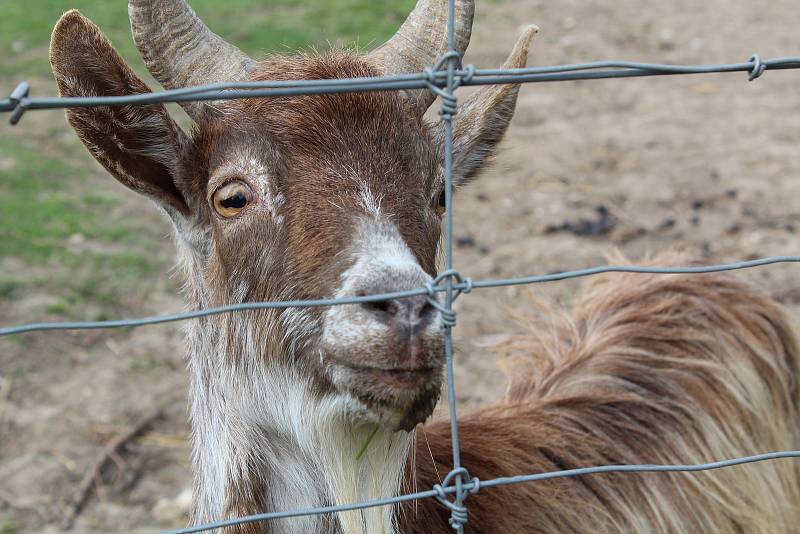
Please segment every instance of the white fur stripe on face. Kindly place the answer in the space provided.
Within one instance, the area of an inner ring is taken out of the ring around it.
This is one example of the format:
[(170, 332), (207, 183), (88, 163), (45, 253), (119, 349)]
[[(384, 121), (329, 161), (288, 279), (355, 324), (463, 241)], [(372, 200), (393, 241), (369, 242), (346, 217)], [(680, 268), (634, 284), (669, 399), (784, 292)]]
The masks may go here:
[[(354, 249), (355, 263), (342, 274), (340, 287), (335, 297), (353, 296), (361, 293), (372, 294), (418, 288), (432, 279), (421, 267), (395, 225), (385, 220), (362, 220), (356, 233)], [(380, 336), (388, 327), (362, 308), (353, 306), (337, 306), (327, 309), (324, 321), (323, 344), (327, 346), (354, 346), (371, 337)], [(438, 321), (432, 321), (431, 328), (439, 328)]]
[(375, 219), (379, 219), (381, 215), (380, 199), (375, 197), (369, 188), (366, 182), (361, 182), (360, 195), (359, 199), (366, 214), (375, 218)]
[[(345, 286), (348, 279), (356, 278), (370, 273), (370, 271), (384, 267), (406, 270), (417, 276), (427, 277), (413, 253), (406, 243), (395, 224), (386, 220), (376, 219), (361, 221), (354, 239), (356, 261), (354, 265), (344, 273), (343, 277)], [(417, 274), (422, 271), (422, 275)]]

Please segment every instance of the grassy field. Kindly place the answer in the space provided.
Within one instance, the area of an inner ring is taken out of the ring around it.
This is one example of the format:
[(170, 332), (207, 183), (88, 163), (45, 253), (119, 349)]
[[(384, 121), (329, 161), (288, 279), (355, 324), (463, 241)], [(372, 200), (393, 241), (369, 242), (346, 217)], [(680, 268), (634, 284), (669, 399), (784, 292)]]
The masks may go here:
[[(274, 50), (291, 50), (311, 46), (322, 49), (337, 43), (354, 43), (367, 47), (392, 33), (407, 14), (414, 0), (309, 0), (301, 2), (294, 0), (192, 0), (191, 5), (213, 30), (236, 44), (255, 58)], [(49, 67), (45, 53), (53, 25), (64, 11), (73, 8), (78, 9), (102, 28), (124, 57), (138, 68), (141, 64), (130, 36), (125, 2), (102, 0), (36, 0), (29, 2), (18, 0), (4, 0), (0, 5), (0, 45), (4, 58), (0, 66), (0, 74), (49, 76)]]
[[(89, 156), (58, 111), (29, 112), (18, 127), (0, 124), (0, 272), (0, 301), (18, 300), (34, 292), (45, 296), (24, 307), (31, 320), (42, 317), (95, 319), (138, 312), (143, 298), (136, 295), (153, 287), (150, 278), (166, 271), (173, 255), (164, 237), (166, 226), (141, 199), (125, 193)], [(299, 3), (294, 0), (192, 0), (191, 4), (212, 29), (257, 58), (274, 51), (287, 52), (301, 48), (323, 49), (341, 45), (368, 48), (388, 37), (400, 24), (414, 0), (309, 0)], [(36, 95), (56, 95), (47, 53), (52, 27), (64, 11), (75, 7), (100, 26), (126, 60), (148, 80), (145, 69), (131, 39), (125, 2), (102, 0), (2, 0), (0, 10), (0, 92), (8, 94), (19, 80), (29, 80)]]

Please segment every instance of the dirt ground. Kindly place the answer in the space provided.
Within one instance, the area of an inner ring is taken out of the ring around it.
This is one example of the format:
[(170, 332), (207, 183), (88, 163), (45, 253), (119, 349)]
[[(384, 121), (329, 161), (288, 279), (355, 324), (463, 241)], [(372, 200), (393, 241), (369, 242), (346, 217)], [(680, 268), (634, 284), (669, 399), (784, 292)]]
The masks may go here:
[[(750, 84), (745, 73), (529, 85), (522, 89), (515, 118), (496, 166), (456, 198), (457, 267), (465, 275), (478, 279), (545, 273), (606, 263), (605, 255), (619, 249), (633, 260), (674, 248), (717, 262), (798, 252), (800, 203), (800, 75), (796, 72), (769, 72)], [(165, 405), (164, 416), (120, 458), (75, 524), (74, 532), (149, 531), (183, 525), (190, 483), (186, 417), (186, 382), (178, 324), (127, 330), (37, 334), (0, 342), (0, 366), (5, 370), (0, 387), (0, 532), (60, 532), (66, 505), (105, 443), (156, 406)], [(715, 0), (559, 2), (481, 0), (467, 62), (486, 67), (500, 66), (524, 23), (536, 23), (542, 30), (532, 50), (529, 65), (610, 59), (681, 63), (739, 62), (758, 52), (765, 58), (800, 54), (800, 10), (795, 0), (764, 2)], [(527, 310), (526, 290), (568, 307), (581, 282), (569, 281), (532, 287), (476, 291), (458, 301), (456, 382), (462, 407), (488, 402), (503, 393), (502, 355), (485, 348), (514, 330), (509, 314)], [(800, 310), (800, 285), (796, 281), (797, 266), (779, 265), (739, 273), (795, 311)], [(166, 269), (135, 296), (142, 314), (173, 312), (182, 308), (176, 282)], [(158, 254), (172, 255), (167, 223), (145, 202), (115, 185), (108, 183), (124, 200), (123, 212), (150, 221), (147, 233), (162, 241)], [(48, 295), (28, 294), (0, 310), (0, 325), (34, 321), (31, 303)], [(61, 121), (61, 113), (55, 111), (42, 120)]]

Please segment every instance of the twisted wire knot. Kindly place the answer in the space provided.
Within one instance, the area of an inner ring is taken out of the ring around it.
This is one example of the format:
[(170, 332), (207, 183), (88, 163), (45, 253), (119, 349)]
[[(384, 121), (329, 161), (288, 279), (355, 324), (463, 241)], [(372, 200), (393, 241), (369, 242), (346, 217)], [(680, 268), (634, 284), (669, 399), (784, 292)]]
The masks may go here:
[(753, 63), (753, 66), (749, 74), (748, 81), (753, 81), (761, 76), (767, 68), (767, 64), (763, 63), (758, 52), (749, 58), (749, 62)]
[[(475, 69), (474, 65), (469, 65), (462, 67), (461, 60), (461, 56), (456, 50), (452, 50), (445, 53), (439, 58), (434, 66), (426, 68), (423, 71), (426, 77), (426, 83), (429, 89), (442, 99), (442, 104), (440, 114), (444, 120), (451, 120), (457, 112), (457, 99), (452, 92), (462, 84), (471, 80), (475, 73)], [(452, 90), (447, 90), (438, 86), (437, 81), (437, 76), (448, 62), (455, 62), (454, 70), (461, 71), (453, 80)]]
[[(452, 328), (455, 324), (456, 320), (456, 313), (452, 308), (452, 304), (460, 294), (464, 293), (466, 294), (471, 292), (473, 284), (471, 279), (462, 277), (460, 273), (454, 269), (450, 269), (439, 274), (432, 280), (426, 283), (427, 295), (426, 297), (429, 304), (438, 310), (446, 327)], [(445, 306), (436, 296), (438, 285), (445, 279), (452, 279), (455, 283), (451, 283), (453, 287), (449, 306)]]
[(472, 64), (468, 64), (462, 68), (464, 74), (457, 78), (458, 82), (458, 86), (462, 85), (461, 84), (470, 82), (475, 74), (477, 68)]
[(453, 93), (444, 92), (440, 95), (442, 99), (441, 107), (439, 114), (442, 118), (446, 120), (450, 120), (454, 117), (458, 110), (457, 102), (457, 98)]
[[(476, 477), (472, 477), (464, 466), (450, 471), (444, 479), (441, 484), (434, 485), (433, 489), (436, 493), (435, 499), (451, 511), (451, 516), (448, 522), (454, 530), (460, 530), (468, 521), (468, 511), (466, 507), (463, 503), (469, 495), (476, 493), (480, 490), (480, 479)], [(469, 481), (472, 487), (466, 488), (462, 486), (460, 497), (461, 504), (457, 504), (458, 498), (454, 501), (449, 500), (445, 488), (449, 488), (456, 477), (460, 478), (463, 481)]]

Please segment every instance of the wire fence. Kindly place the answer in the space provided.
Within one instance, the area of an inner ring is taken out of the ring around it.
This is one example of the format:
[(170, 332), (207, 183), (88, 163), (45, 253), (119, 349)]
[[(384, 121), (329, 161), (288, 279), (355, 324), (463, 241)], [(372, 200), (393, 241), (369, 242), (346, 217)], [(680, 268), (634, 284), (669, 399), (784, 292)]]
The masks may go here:
[[(29, 84), (22, 82), (12, 92), (8, 98), (0, 99), (0, 112), (10, 113), (10, 124), (17, 124), (27, 110), (57, 109), (83, 107), (137, 105), (231, 99), (262, 98), (295, 95), (306, 95), (435, 88), (441, 90), (447, 90), (448, 70), (441, 70), (441, 64), (423, 72), (368, 78), (242, 82), (227, 82), (134, 95), (94, 97), (31, 97)], [(454, 87), (505, 84), (552, 82), (655, 76), (747, 72), (751, 82), (768, 70), (800, 69), (800, 56), (790, 56), (763, 60), (755, 53), (748, 61), (728, 64), (677, 65), (619, 61), (607, 61), (512, 69), (476, 69), (472, 66), (453, 68)]]
[[(450, 525), (461, 534), (468, 517), (465, 499), (479, 490), (504, 485), (602, 473), (694, 472), (783, 458), (800, 458), (800, 451), (781, 451), (696, 465), (607, 465), (482, 480), (472, 478), (461, 463), (453, 366), (452, 330), (456, 317), (452, 304), (459, 295), (477, 289), (549, 282), (614, 272), (672, 274), (696, 274), (744, 269), (773, 264), (800, 262), (800, 256), (779, 256), (725, 264), (679, 267), (604, 266), (579, 270), (517, 278), (475, 281), (461, 276), (453, 264), (452, 178), (453, 170), (453, 118), (458, 109), (455, 91), (459, 86), (548, 82), (668, 75), (746, 72), (751, 82), (769, 70), (800, 69), (800, 56), (762, 60), (758, 53), (741, 63), (692, 65), (688, 66), (618, 61), (611, 61), (516, 69), (476, 69), (473, 65), (462, 66), (454, 44), (454, 18), (455, 0), (448, 0), (449, 15), (447, 28), (448, 50), (434, 66), (418, 73), (366, 78), (221, 83), (136, 95), (104, 97), (31, 97), (28, 83), (21, 82), (7, 99), (0, 99), (0, 112), (10, 113), (10, 124), (17, 124), (28, 110), (102, 106), (142, 105), (160, 103), (356, 92), (419, 89), (431, 89), (442, 98), (441, 118), (445, 134), (445, 162), (444, 271), (426, 286), (411, 290), (347, 298), (314, 300), (250, 302), (168, 315), (112, 321), (36, 323), (0, 328), (0, 336), (41, 331), (135, 327), (253, 309), (301, 307), (322, 307), (380, 301), (424, 295), (442, 314), (445, 331), (445, 352), (453, 467), (441, 483), (429, 490), (373, 501), (289, 511), (272, 512), (214, 522), (171, 531), (170, 534), (185, 534), (273, 519), (335, 513), (434, 498), (450, 510)], [(439, 300), (438, 293), (445, 293), (444, 302)]]

